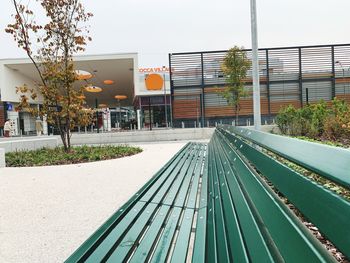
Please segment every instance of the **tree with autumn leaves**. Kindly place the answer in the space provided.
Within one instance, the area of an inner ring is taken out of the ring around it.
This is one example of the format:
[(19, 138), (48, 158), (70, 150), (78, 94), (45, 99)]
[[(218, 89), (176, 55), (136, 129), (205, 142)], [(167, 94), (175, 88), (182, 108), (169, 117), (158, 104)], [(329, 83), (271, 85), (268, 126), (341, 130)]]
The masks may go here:
[[(6, 32), (12, 35), (19, 48), (23, 49), (33, 64), (40, 78), (39, 82), (35, 83), (36, 89), (25, 84), (17, 88), (20, 98), (20, 102), (17, 109), (27, 111), (37, 116), (46, 116), (48, 122), (58, 128), (64, 147), (67, 153), (70, 149), (71, 130), (77, 126), (86, 126), (92, 121), (93, 111), (84, 107), (83, 87), (77, 87), (75, 84), (78, 78), (73, 61), (73, 56), (78, 53), (84, 51), (87, 42), (92, 40), (88, 35), (90, 30), (86, 24), (93, 14), (87, 12), (82, 4), (80, 0), (36, 0), (36, 4), (40, 5), (46, 16), (43, 23), (39, 23), (36, 19), (36, 14), (29, 8), (29, 0), (26, 4), (19, 0), (13, 0), (15, 12), (13, 16), (14, 22), (6, 27)], [(38, 93), (42, 95), (43, 101), (40, 108), (32, 108), (29, 102), (29, 97), (36, 100)]]

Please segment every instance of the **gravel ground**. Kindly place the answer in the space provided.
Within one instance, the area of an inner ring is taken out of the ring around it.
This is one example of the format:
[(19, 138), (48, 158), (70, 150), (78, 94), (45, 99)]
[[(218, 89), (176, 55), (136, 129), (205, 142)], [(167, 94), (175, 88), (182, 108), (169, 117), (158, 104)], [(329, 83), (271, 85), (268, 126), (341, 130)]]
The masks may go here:
[(62, 262), (110, 216), (124, 203), (164, 165), (185, 143), (180, 141), (172, 143), (162, 143), (138, 145), (145, 151), (136, 155), (119, 159), (72, 165), (25, 168), (0, 168), (0, 262), (4, 263), (13, 262)]

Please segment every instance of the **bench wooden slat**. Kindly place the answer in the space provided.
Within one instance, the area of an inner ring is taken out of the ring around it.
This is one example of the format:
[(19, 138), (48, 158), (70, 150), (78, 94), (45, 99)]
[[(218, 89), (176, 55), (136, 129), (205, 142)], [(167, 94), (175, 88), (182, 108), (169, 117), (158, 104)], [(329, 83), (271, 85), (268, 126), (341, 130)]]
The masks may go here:
[(162, 203), (168, 205), (172, 205), (174, 202), (175, 197), (176, 199), (177, 206), (178, 206), (182, 207), (184, 204), (188, 190), (191, 179), (195, 169), (196, 161), (200, 152), (200, 146), (198, 145), (191, 154), (191, 155), (186, 162), (188, 162), (187, 163), (180, 172), (179, 174), (172, 184), (170, 189), (167, 193), (166, 197)]
[[(222, 171), (219, 167), (219, 165), (217, 162), (216, 156), (214, 154), (212, 164), (213, 170), (212, 168), (213, 173), (211, 175), (211, 185), (210, 192), (212, 193), (211, 197), (213, 200), (213, 205), (215, 213), (213, 213), (213, 217), (215, 222), (215, 233), (217, 242), (217, 262), (230, 262), (230, 254), (227, 236), (226, 231), (227, 226), (226, 225), (227, 221), (224, 220), (224, 214), (222, 202), (222, 198), (220, 188), (219, 176), (222, 177)], [(236, 251), (239, 253), (241, 251)]]
[[(215, 212), (215, 208), (213, 204), (214, 201), (212, 197), (213, 193), (212, 194), (211, 189), (213, 189), (213, 181), (211, 176), (208, 176), (208, 197), (207, 204), (208, 208), (207, 209), (207, 225), (206, 238), (207, 242), (206, 245), (205, 254), (206, 262), (217, 262), (217, 253), (218, 255), (217, 246), (216, 232), (214, 216)], [(212, 164), (211, 161), (208, 167), (208, 171), (209, 175), (211, 175), (214, 169)], [(210, 146), (209, 148), (209, 153), (210, 151)]]
[(171, 186), (173, 182), (176, 178), (179, 172), (183, 167), (184, 165), (188, 164), (188, 159), (190, 156), (194, 146), (192, 144), (191, 146), (188, 150), (182, 157), (182, 158), (178, 163), (174, 165), (174, 169), (173, 170), (167, 169), (162, 177), (158, 182), (156, 182), (146, 194), (142, 196), (141, 201), (147, 202), (151, 201), (155, 203), (159, 203), (163, 199), (164, 195), (168, 190)]
[[(223, 168), (222, 175), (226, 178), (228, 187), (234, 204), (234, 207), (237, 212), (237, 216), (240, 228), (244, 239), (244, 243), (246, 248), (249, 252), (249, 256), (250, 260), (257, 262), (261, 261), (264, 262), (272, 262), (272, 256), (264, 238), (258, 225), (254, 217), (250, 207), (243, 192), (240, 184), (235, 176), (231, 166), (227, 163)], [(216, 137), (212, 137), (214, 150), (216, 151), (214, 155), (218, 158), (226, 159), (222, 155), (221, 149), (218, 148), (219, 144)], [(239, 244), (230, 244), (230, 247), (235, 247), (239, 246)], [(238, 253), (234, 249), (231, 254)], [(238, 230), (235, 235), (239, 234)]]
[(188, 250), (189, 241), (192, 228), (194, 212), (194, 209), (188, 208), (186, 208), (183, 213), (183, 217), (180, 225), (179, 226), (179, 230), (177, 238), (177, 242), (175, 244), (174, 250), (172, 254), (171, 261), (172, 263), (185, 262)]
[[(218, 181), (217, 188), (218, 194), (222, 200), (222, 208), (224, 212), (222, 217), (226, 223), (227, 228), (226, 232), (228, 243), (229, 248), (228, 248), (231, 259), (231, 261), (244, 262), (249, 262), (247, 251), (244, 244), (245, 243), (242, 232), (240, 228), (239, 221), (235, 207), (228, 187), (229, 185), (224, 174), (221, 173), (221, 176), (218, 176)], [(216, 171), (224, 171), (224, 167), (222, 166), (221, 162), (218, 162), (218, 167)]]
[(167, 218), (171, 211), (171, 207), (166, 205), (162, 205), (159, 210), (156, 217), (152, 222), (150, 226), (135, 252), (130, 261), (130, 262), (136, 263), (143, 262), (149, 259), (151, 255), (152, 247), (154, 246), (157, 239), (161, 232), (163, 224), (165, 224)]
[(206, 151), (203, 156), (204, 160), (203, 173), (201, 179), (201, 185), (200, 194), (198, 202), (199, 202), (199, 207), (197, 212), (196, 231), (194, 243), (194, 247), (192, 257), (192, 262), (205, 263), (205, 248), (206, 242), (207, 214), (207, 210), (208, 188), (208, 148), (206, 145)]
[(165, 226), (161, 236), (158, 241), (153, 255), (150, 262), (155, 263), (161, 262), (165, 262), (168, 255), (168, 252), (171, 245), (171, 243), (180, 219), (182, 209), (178, 207), (174, 207), (172, 210), (172, 213), (169, 218)]
[[(198, 190), (199, 185), (199, 181), (201, 174), (201, 170), (203, 162), (204, 155), (205, 149), (204, 145), (201, 145), (200, 148), (199, 156), (198, 157), (199, 161), (195, 162), (195, 169), (193, 172), (193, 177), (188, 176), (186, 181), (184, 182), (181, 190), (187, 193), (188, 191), (188, 197), (187, 204), (185, 205), (187, 208), (191, 208), (195, 209), (196, 207), (196, 201)], [(184, 201), (185, 201), (182, 197), (181, 199), (177, 198), (174, 205), (177, 206), (184, 206)], [(186, 199), (186, 195), (180, 194), (178, 195), (181, 196), (185, 196)], [(191, 183), (190, 188), (186, 185)]]
[(131, 250), (135, 245), (147, 223), (157, 210), (158, 204), (149, 203), (142, 213), (128, 231), (120, 243), (116, 248), (112, 254), (108, 258), (108, 254), (105, 256), (109, 259), (105, 262), (113, 263), (118, 262), (123, 262), (131, 251)]
[(85, 262), (88, 263), (100, 262), (102, 260), (118, 241), (123, 234), (127, 229), (134, 221), (142, 210), (144, 208), (145, 204), (144, 202), (137, 202), (133, 207), (131, 210), (123, 219), (109, 234), (98, 246), (93, 252), (86, 260)]

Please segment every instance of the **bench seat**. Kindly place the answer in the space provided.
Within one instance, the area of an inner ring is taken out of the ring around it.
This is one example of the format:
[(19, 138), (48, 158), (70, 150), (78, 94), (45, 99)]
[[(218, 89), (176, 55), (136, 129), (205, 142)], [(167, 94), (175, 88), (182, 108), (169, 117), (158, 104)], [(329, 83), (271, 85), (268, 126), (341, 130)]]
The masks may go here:
[[(207, 213), (202, 209), (198, 218), (197, 213), (200, 206), (205, 209), (206, 197), (200, 202), (200, 192), (207, 187), (202, 184), (206, 150), (206, 145), (199, 143), (189, 143), (166, 164), (156, 175), (88, 239), (66, 262), (163, 262), (167, 260), (174, 262), (184, 262), (192, 251), (194, 239), (190, 239), (196, 219), (204, 222), (201, 226), (205, 227), (205, 218), (201, 216)], [(205, 232), (199, 228), (199, 235), (203, 235), (200, 241), (205, 240)]]

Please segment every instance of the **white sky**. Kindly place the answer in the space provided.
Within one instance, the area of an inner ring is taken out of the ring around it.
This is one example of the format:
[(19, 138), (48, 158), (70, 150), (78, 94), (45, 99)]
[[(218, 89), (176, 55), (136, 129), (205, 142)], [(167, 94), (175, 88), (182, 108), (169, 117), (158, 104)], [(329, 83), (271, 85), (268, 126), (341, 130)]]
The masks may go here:
[[(85, 54), (98, 54), (132, 52), (139, 52), (139, 67), (147, 67), (168, 65), (168, 53), (227, 49), (235, 45), (251, 48), (250, 31), (250, 19), (249, 0), (119, 0), (83, 0), (87, 10), (93, 12), (94, 16), (91, 20), (91, 35), (93, 40), (89, 45)], [(271, 47), (305, 45), (343, 43), (350, 43), (350, 0), (257, 0), (258, 12), (259, 47)], [(12, 58), (25, 57), (24, 52), (18, 49), (10, 36), (4, 32), (5, 25), (10, 22), (13, 9), (12, 0), (1, 0), (0, 9), (0, 58)]]

